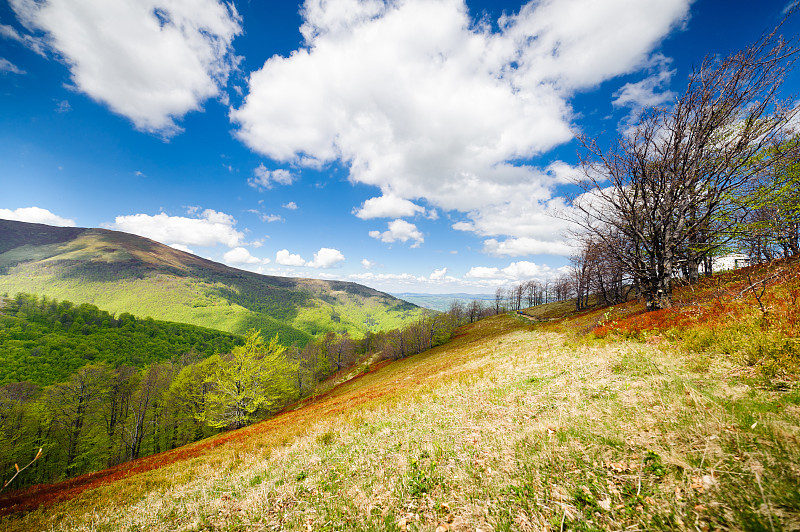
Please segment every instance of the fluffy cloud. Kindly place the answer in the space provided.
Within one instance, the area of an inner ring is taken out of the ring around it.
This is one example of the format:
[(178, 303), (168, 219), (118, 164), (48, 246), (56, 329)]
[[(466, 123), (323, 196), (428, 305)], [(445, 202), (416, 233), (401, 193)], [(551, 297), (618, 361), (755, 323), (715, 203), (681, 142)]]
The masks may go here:
[(300, 254), (292, 254), (286, 249), (277, 252), (275, 262), (280, 265), (287, 266), (295, 266), (293, 267), (304, 266), (314, 268), (325, 269), (332, 268), (345, 260), (344, 255), (337, 249), (323, 247), (314, 253), (314, 258), (310, 261), (305, 261)]
[(257, 190), (271, 189), (275, 183), (283, 185), (291, 185), (295, 179), (294, 175), (285, 169), (269, 170), (261, 163), (254, 171), (254, 176), (248, 179), (248, 184), (252, 187), (259, 189)]
[(376, 263), (365, 258), (366, 259), (362, 259), (361, 264), (364, 269), (369, 270), (373, 268), (376, 264)]
[(194, 254), (194, 251), (190, 248), (189, 247), (182, 244), (176, 243), (171, 243), (170, 247), (187, 253)]
[(434, 270), (430, 275), (415, 275), (408, 273), (382, 273), (364, 272), (347, 276), (346, 280), (361, 283), (383, 291), (398, 292), (405, 292), (409, 291), (418, 292), (443, 293), (462, 292), (466, 291), (472, 293), (479, 292), (488, 293), (493, 292), (497, 286), (507, 284), (507, 280), (485, 279), (461, 279), (447, 274), (447, 268)]
[(314, 257), (312, 261), (308, 262), (306, 265), (310, 267), (324, 269), (331, 268), (344, 261), (345, 257), (339, 250), (330, 248), (321, 248), (318, 252), (314, 253)]
[(522, 237), (520, 238), (510, 238), (500, 242), (496, 239), (489, 239), (484, 241), (484, 253), (495, 256), (506, 256), (517, 257), (521, 256), (545, 254), (568, 256), (574, 252), (574, 248), (566, 242), (560, 240), (558, 241), (547, 242), (533, 238)]
[(664, 104), (674, 98), (675, 93), (666, 89), (675, 71), (661, 68), (658, 72), (638, 82), (632, 83), (628, 83), (613, 94), (615, 98), (612, 103), (616, 107), (629, 107), (636, 110), (653, 107)]
[(436, 270), (430, 275), (430, 279), (433, 280), (442, 280), (447, 278), (447, 268), (441, 268), (443, 269)]
[(353, 212), (358, 218), (365, 219), (370, 219), (383, 217), (396, 218), (411, 216), (425, 212), (424, 208), (415, 204), (411, 201), (390, 195), (385, 195), (366, 200), (360, 209), (354, 209)]
[(542, 279), (551, 278), (566, 273), (566, 268), (561, 268), (555, 269), (545, 265), (539, 265), (535, 263), (527, 261), (514, 262), (505, 268), (487, 267), (473, 267), (465, 274), (465, 278), (494, 280), (515, 281), (534, 279)]
[(193, 245), (206, 247), (221, 244), (231, 248), (238, 247), (245, 235), (235, 229), (236, 221), (231, 215), (209, 209), (205, 209), (198, 217), (190, 217), (170, 216), (164, 213), (153, 216), (145, 214), (139, 214), (116, 217), (114, 224), (104, 224), (104, 227), (131, 233), (146, 237), (168, 245), (179, 244), (185, 246)]
[[(287, 57), (274, 56), (249, 78), (249, 92), (243, 105), (230, 113), (240, 139), (253, 149), (276, 160), (311, 166), (338, 160), (349, 166), (351, 181), (378, 187), (383, 193), (355, 211), (360, 217), (409, 216), (411, 200), (422, 198), (431, 206), (464, 212), (478, 234), (554, 241), (552, 218), (542, 216), (563, 176), (559, 168), (539, 169), (518, 162), (539, 155), (573, 138), (569, 100), (576, 93), (619, 75), (645, 68), (654, 46), (687, 17), (690, 0), (544, 0), (528, 2), (518, 14), (501, 17), (494, 32), (488, 22), (473, 22), (463, 0), (307, 0), (303, 7), (305, 45)], [(506, 211), (525, 213), (524, 219), (503, 217)], [(390, 230), (375, 237), (392, 242)]]
[(291, 254), (286, 248), (277, 252), (275, 262), (280, 265), (289, 266), (306, 266), (306, 261), (298, 254)]
[(144, 0), (132, 2), (123, 0), (10, 0), (10, 4), (23, 24), (30, 29), (44, 32), (46, 42), (69, 66), (75, 87), (96, 100), (105, 103), (114, 112), (130, 119), (138, 129), (168, 136), (181, 130), (174, 122), (188, 112), (200, 109), (203, 102), (220, 94), (220, 88), (226, 84), (228, 75), (238, 60), (232, 53), (231, 42), (241, 31), (240, 21), (233, 5), (215, 0), (199, 0), (188, 2), (169, 0)]
[[(456, 222), (451, 227), (456, 230), (476, 233), (481, 236), (490, 237), (501, 235), (512, 235), (504, 239), (490, 238), (484, 241), (483, 252), (498, 256), (520, 256), (545, 253), (559, 255), (568, 255), (573, 251), (565, 241), (565, 236), (571, 225), (566, 219), (565, 213), (569, 208), (562, 198), (545, 199), (539, 189), (531, 184), (518, 187), (528, 193), (513, 193), (506, 202), (493, 204), (470, 212), (471, 221)], [(559, 180), (566, 180), (577, 173), (576, 169), (563, 164), (557, 171)]]
[(0, 219), (5, 219), (10, 220), (44, 224), (56, 226), (73, 227), (76, 225), (74, 220), (61, 217), (49, 211), (49, 210), (33, 206), (35, 207), (18, 208), (14, 210), (6, 209), (0, 209)]
[(293, 201), (283, 205), (282, 207), (289, 210), (297, 210), (298, 208), (297, 204)]
[(640, 81), (626, 84), (614, 93), (613, 105), (618, 108), (629, 108), (629, 115), (621, 121), (619, 129), (630, 134), (644, 109), (650, 108), (666, 104), (675, 98), (676, 93), (667, 89), (675, 71), (669, 68), (671, 60), (658, 53), (651, 62), (650, 75)]
[(419, 231), (415, 225), (404, 220), (398, 219), (388, 223), (388, 230), (384, 232), (376, 231), (370, 231), (369, 236), (380, 240), (386, 243), (392, 243), (397, 241), (406, 242), (410, 240), (414, 240), (412, 247), (419, 247), (424, 241), (423, 234)]
[(265, 264), (270, 262), (269, 259), (259, 259), (251, 255), (247, 249), (242, 247), (236, 247), (227, 252), (223, 256), (224, 263), (237, 265), (248, 264)]

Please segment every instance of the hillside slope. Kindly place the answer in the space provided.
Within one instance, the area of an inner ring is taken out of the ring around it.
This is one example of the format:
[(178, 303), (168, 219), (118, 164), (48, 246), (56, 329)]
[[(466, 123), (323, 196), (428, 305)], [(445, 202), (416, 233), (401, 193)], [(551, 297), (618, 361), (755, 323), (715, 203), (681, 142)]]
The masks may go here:
[[(3, 385), (24, 382), (41, 386), (64, 382), (79, 369), (89, 364), (104, 363), (115, 369), (124, 366), (143, 368), (160, 362), (186, 360), (193, 357), (204, 358), (217, 353), (229, 353), (235, 345), (241, 344), (241, 338), (221, 331), (184, 324), (147, 319), (139, 320), (127, 313), (117, 318), (89, 304), (75, 306), (68, 302), (43, 301), (33, 296), (18, 296), (13, 299), (5, 300), (0, 296), (0, 403), (12, 396)], [(0, 442), (4, 441), (4, 434), (0, 431)], [(0, 457), (4, 450), (0, 444)]]
[[(660, 333), (637, 339), (604, 334), (600, 337), (576, 335), (574, 330), (602, 326), (611, 310), (576, 314), (567, 321), (537, 325), (513, 316), (498, 316), (464, 327), (452, 342), (418, 356), (382, 365), (293, 410), (251, 427), (65, 483), (0, 497), (3, 512), (46, 506), (0, 519), (3, 530), (478, 530), (796, 530), (800, 524), (800, 390), (795, 373), (783, 372), (779, 379), (764, 378), (750, 362), (710, 348), (700, 353)], [(743, 297), (731, 302), (750, 309), (756, 301)], [(558, 326), (571, 333), (542, 330)], [(777, 297), (783, 287), (771, 286)]]
[(0, 293), (26, 292), (81, 303), (90, 303), (112, 312), (126, 312), (162, 320), (182, 322), (240, 334), (253, 327), (260, 328), (268, 336), (278, 333), (284, 343), (305, 343), (312, 337), (329, 331), (346, 332), (361, 337), (366, 331), (393, 328), (418, 315), (420, 308), (381, 292), (354, 283), (266, 276), (228, 267), (138, 236), (102, 229), (63, 228), (29, 223), (0, 220)]

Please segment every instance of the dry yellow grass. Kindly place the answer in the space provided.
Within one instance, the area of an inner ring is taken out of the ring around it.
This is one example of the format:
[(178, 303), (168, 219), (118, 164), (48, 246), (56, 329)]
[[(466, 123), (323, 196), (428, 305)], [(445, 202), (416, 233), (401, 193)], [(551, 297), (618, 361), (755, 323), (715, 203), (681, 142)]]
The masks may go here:
[(541, 332), (513, 318), (502, 315), (471, 326), (448, 345), (358, 377), (297, 410), (236, 433), (223, 444), (198, 456), (88, 491), (74, 499), (0, 521), (3, 530), (619, 530), (800, 529), (799, 393), (761, 390), (735, 377), (737, 370), (727, 359), (715, 358), (702, 364), (664, 345), (620, 342), (574, 344), (560, 334)]

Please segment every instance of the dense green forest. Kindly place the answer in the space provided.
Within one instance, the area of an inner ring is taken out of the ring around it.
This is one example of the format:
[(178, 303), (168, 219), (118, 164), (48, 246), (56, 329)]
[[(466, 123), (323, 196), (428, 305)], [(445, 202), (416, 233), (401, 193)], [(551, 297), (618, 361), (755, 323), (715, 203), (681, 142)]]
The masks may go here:
[[(254, 329), (241, 339), (205, 329), (123, 315), (116, 317), (94, 307), (22, 295), (3, 301), (2, 316), (4, 345), (13, 346), (2, 355), (12, 359), (16, 375), (27, 374), (29, 378), (14, 381), (3, 365), (4, 385), (0, 385), (0, 473), (8, 479), (15, 471), (14, 464), (27, 464), (42, 448), (42, 456), (13, 485), (17, 487), (64, 479), (190, 443), (224, 430), (240, 427), (268, 416), (296, 400), (315, 393), (320, 382), (338, 372), (344, 372), (361, 362), (404, 358), (448, 341), (458, 325), (481, 317), (456, 304), (448, 313), (426, 313), (404, 328), (368, 334), (361, 340), (330, 332), (319, 340), (302, 346), (281, 346), (277, 335), (271, 338)], [(53, 359), (41, 370), (31, 360)]]
[(87, 364), (103, 362), (113, 367), (126, 365), (140, 368), (155, 363), (187, 356), (202, 358), (218, 353), (228, 353), (241, 340), (231, 334), (191, 325), (137, 318), (127, 312), (116, 316), (89, 304), (75, 305), (68, 301), (60, 301), (32, 295), (21, 294), (11, 299), (0, 298), (0, 385), (13, 382), (28, 381), (40, 385), (47, 385), (62, 381)]

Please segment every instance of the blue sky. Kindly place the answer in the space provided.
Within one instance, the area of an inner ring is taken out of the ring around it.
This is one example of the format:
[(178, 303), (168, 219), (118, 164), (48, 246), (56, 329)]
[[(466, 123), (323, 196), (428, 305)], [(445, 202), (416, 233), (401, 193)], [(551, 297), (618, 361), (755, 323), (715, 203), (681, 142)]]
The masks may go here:
[[(687, 73), (708, 54), (728, 55), (776, 25), (790, 3), (781, 1), (659, 0), (543, 0), (538, 2), (438, 0), (324, 0), (221, 3), (215, 0), (0, 0), (0, 217), (54, 224), (109, 228), (136, 233), (229, 265), (269, 274), (350, 280), (390, 292), (491, 293), (499, 285), (558, 275), (569, 261), (563, 221), (553, 215), (562, 207), (577, 160), (577, 132), (611, 142), (643, 106), (664, 104), (685, 86)], [(798, 94), (799, 78), (794, 73), (786, 83), (786, 94)], [(796, 15), (782, 29), (787, 36), (799, 34)]]

